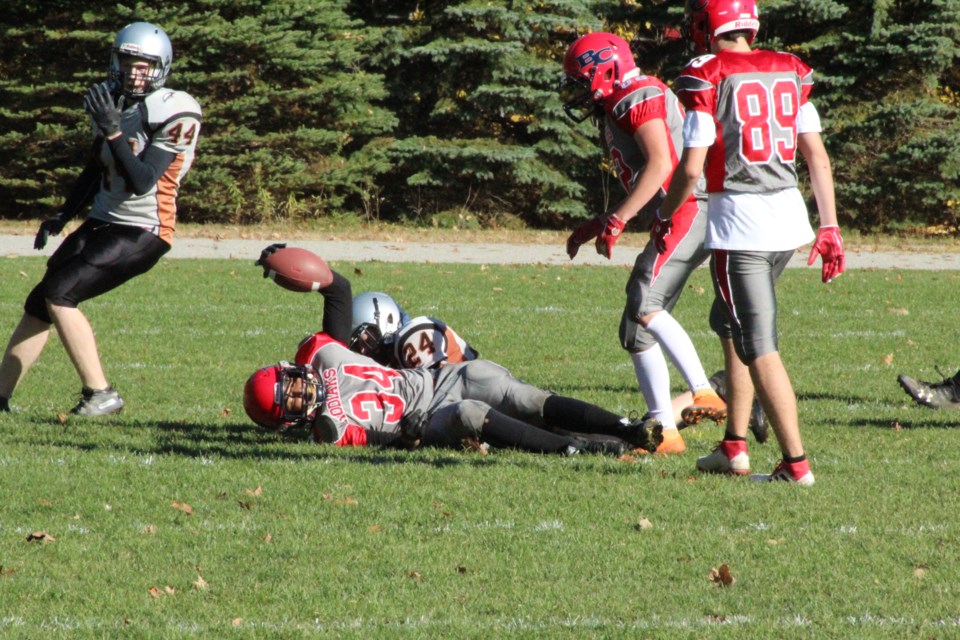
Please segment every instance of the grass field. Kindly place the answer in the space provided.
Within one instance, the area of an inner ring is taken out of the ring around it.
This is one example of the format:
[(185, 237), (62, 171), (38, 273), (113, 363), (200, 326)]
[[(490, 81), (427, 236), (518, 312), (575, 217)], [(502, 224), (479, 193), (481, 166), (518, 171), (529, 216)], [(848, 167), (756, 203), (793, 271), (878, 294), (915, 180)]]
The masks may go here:
[[(0, 638), (303, 638), (956, 638), (960, 627), (960, 414), (916, 408), (895, 384), (897, 372), (935, 379), (934, 363), (952, 374), (960, 363), (956, 314), (960, 274), (948, 272), (851, 271), (827, 288), (814, 270), (788, 270), (780, 285), (782, 352), (800, 398), (801, 425), (818, 484), (808, 488), (697, 474), (693, 465), (722, 435), (717, 425), (685, 430), (689, 452), (679, 457), (624, 460), (596, 457), (563, 458), (499, 451), (488, 456), (448, 451), (341, 450), (259, 431), (246, 421), (241, 404), (242, 383), (255, 368), (292, 356), (299, 339), (320, 327), (320, 296), (281, 291), (247, 261), (167, 260), (133, 284), (87, 304), (109, 377), (129, 403), (122, 414), (97, 421), (66, 417), (80, 386), (55, 337), (12, 401), (18, 412), (0, 415)], [(346, 263), (333, 265), (362, 289), (387, 289), (409, 311), (444, 318), (483, 353), (530, 382), (623, 412), (643, 412), (631, 365), (615, 339), (627, 270), (617, 268)], [(40, 258), (0, 259), (0, 333), (5, 341), (44, 265)], [(708, 373), (721, 367), (719, 348), (706, 323), (711, 291), (705, 270), (696, 273), (676, 312), (697, 343)], [(767, 473), (779, 458), (776, 446), (750, 444), (754, 471)], [(708, 574), (726, 563), (735, 582), (721, 587)]]

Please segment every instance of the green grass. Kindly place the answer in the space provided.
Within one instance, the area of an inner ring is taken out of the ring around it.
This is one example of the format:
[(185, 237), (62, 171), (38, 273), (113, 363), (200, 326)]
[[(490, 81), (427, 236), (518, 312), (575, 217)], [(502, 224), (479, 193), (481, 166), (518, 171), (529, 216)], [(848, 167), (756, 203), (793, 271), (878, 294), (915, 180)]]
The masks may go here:
[[(597, 638), (947, 638), (960, 636), (960, 429), (960, 414), (916, 408), (894, 382), (898, 371), (930, 379), (934, 363), (952, 373), (960, 363), (957, 350), (956, 295), (960, 273), (857, 271), (823, 287), (817, 270), (788, 270), (780, 285), (782, 352), (799, 395), (803, 435), (818, 483), (810, 489), (696, 474), (693, 464), (722, 434), (716, 425), (688, 429), (686, 455), (629, 462), (597, 457), (570, 459), (502, 451), (488, 456), (446, 451), (343, 450), (276, 436), (248, 425), (241, 406), (241, 384), (255, 368), (292, 355), (298, 340), (320, 326), (320, 296), (287, 292), (262, 279), (248, 261), (165, 260), (150, 275), (84, 306), (97, 332), (107, 374), (129, 403), (123, 414), (104, 420), (62, 419), (80, 389), (75, 373), (55, 337), (14, 397), (19, 413), (0, 415), (0, 632), (3, 638), (98, 637)], [(355, 291), (384, 288), (409, 311), (443, 317), (486, 356), (535, 384), (624, 412), (644, 410), (629, 361), (615, 337), (628, 270), (617, 268), (357, 263), (333, 265), (352, 279)], [(0, 334), (7, 338), (45, 264), (38, 257), (0, 260)], [(704, 269), (695, 274), (676, 314), (696, 341), (708, 373), (722, 366), (718, 345), (706, 324), (711, 289)], [(775, 445), (751, 444), (751, 460), (757, 472), (769, 471), (779, 457)], [(709, 571), (728, 563), (735, 584), (721, 588), (708, 579)], [(25, 540), (39, 530), (56, 539), (45, 543)]]

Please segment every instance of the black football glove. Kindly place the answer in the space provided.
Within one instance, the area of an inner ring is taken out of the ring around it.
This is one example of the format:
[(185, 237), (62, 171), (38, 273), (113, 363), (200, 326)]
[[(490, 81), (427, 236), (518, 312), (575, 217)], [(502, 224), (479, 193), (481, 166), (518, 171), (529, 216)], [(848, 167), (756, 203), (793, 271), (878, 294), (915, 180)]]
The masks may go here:
[(107, 87), (106, 82), (91, 86), (84, 98), (84, 107), (104, 137), (108, 138), (120, 132), (121, 113)]
[(33, 247), (37, 250), (42, 250), (46, 245), (48, 241), (49, 235), (58, 235), (62, 230), (69, 219), (62, 211), (54, 216), (42, 222), (36, 235)]
[(263, 267), (263, 277), (265, 278), (269, 277), (269, 270), (266, 264), (267, 259), (278, 250), (286, 248), (286, 243), (274, 243), (263, 249), (259, 257), (255, 262), (254, 265)]

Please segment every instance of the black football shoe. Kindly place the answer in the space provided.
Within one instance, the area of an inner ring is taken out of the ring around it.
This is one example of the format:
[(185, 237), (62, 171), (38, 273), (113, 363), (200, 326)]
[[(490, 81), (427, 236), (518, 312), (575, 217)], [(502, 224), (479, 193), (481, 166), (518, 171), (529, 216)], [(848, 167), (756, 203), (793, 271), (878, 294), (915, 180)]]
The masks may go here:
[[(946, 377), (940, 382), (923, 382), (902, 374), (898, 376), (898, 382), (903, 389), (914, 401), (923, 406), (940, 409), (941, 408), (951, 409), (960, 407), (960, 370), (952, 377)], [(939, 374), (944, 376), (940, 370), (936, 369)]]

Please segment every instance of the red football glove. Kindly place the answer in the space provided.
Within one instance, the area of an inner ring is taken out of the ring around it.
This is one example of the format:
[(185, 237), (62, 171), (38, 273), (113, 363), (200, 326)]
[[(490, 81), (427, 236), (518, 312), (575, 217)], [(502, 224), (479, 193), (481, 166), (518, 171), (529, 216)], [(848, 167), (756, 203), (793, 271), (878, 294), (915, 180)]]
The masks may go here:
[(664, 220), (660, 218), (659, 210), (657, 211), (650, 231), (651, 239), (654, 243), (655, 247), (659, 253), (666, 253), (666, 237), (670, 234), (672, 227), (672, 218)]
[(606, 220), (603, 228), (596, 240), (596, 249), (598, 254), (610, 259), (612, 254), (612, 248), (620, 237), (625, 227), (626, 223), (615, 215), (609, 215)]
[(813, 265), (818, 254), (822, 257), (822, 283), (828, 283), (843, 273), (845, 269), (845, 257), (842, 238), (838, 225), (829, 225), (820, 227), (808, 258), (808, 266)]
[(582, 224), (575, 229), (568, 238), (566, 244), (566, 251), (571, 260), (576, 256), (581, 245), (596, 237), (604, 228), (605, 220), (601, 218), (595, 218)]

